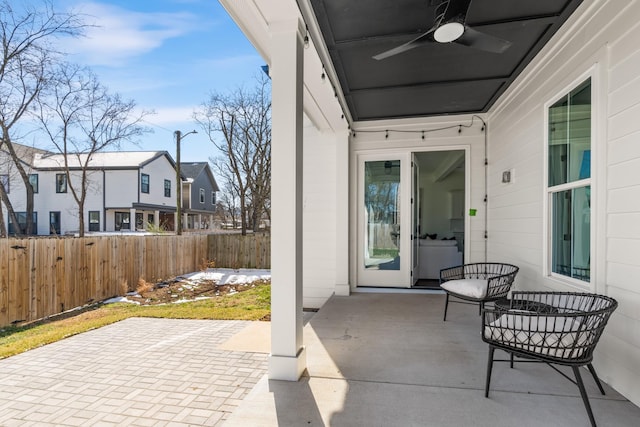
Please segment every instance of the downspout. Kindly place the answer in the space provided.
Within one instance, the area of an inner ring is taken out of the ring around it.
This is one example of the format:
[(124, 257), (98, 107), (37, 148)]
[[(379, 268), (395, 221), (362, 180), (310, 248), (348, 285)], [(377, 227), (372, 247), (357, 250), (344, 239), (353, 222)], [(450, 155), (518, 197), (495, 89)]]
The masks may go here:
[(102, 223), (103, 231), (107, 232), (106, 231), (106, 212), (107, 214), (106, 205), (106, 173), (105, 169), (102, 170), (103, 174), (103, 214)]

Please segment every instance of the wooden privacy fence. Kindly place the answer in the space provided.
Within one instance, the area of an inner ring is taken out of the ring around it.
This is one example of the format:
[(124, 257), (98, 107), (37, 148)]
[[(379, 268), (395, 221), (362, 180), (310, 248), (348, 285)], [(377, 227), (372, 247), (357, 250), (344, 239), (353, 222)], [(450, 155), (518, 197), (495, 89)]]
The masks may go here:
[(270, 268), (270, 236), (257, 235), (253, 236), (194, 234), (190, 235), (128, 236), (118, 235), (94, 237), (74, 238), (0, 239), (0, 327), (13, 323), (33, 321), (93, 302), (103, 300), (136, 289), (139, 279), (155, 282), (204, 268), (214, 259), (216, 267)]
[(271, 257), (270, 240), (270, 234), (251, 234), (244, 236), (237, 234), (210, 234), (208, 237), (208, 249), (209, 259), (215, 262), (215, 267), (244, 268), (252, 268), (269, 269)]

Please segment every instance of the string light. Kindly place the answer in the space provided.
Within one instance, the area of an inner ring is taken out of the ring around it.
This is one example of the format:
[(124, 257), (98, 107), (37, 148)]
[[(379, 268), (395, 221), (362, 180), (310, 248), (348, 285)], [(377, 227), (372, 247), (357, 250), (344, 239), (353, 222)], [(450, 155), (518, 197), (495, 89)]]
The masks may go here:
[(392, 129), (380, 130), (360, 130), (351, 132), (354, 139), (358, 133), (384, 133), (386, 139), (388, 139), (391, 133), (412, 134), (420, 134), (423, 141), (426, 139), (426, 133), (442, 131), (452, 129), (457, 129), (459, 134), (462, 133), (462, 128), (470, 128), (474, 126), (476, 118), (482, 123), (481, 131), (484, 132), (486, 127), (486, 123), (483, 118), (477, 115), (472, 115), (470, 123), (466, 124), (456, 124), (437, 128), (417, 130), (396, 130)]

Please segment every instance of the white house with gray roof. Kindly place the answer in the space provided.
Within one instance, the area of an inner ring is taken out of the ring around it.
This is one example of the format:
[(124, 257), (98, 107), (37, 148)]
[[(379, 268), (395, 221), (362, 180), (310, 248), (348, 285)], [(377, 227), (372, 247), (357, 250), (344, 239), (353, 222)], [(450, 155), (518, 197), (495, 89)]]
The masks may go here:
[[(173, 229), (176, 209), (176, 180), (175, 163), (167, 151), (140, 151), (136, 152), (108, 152), (94, 153), (88, 165), (89, 184), (84, 208), (86, 232), (144, 230), (148, 223), (162, 225), (167, 229)], [(34, 218), (38, 235), (77, 233), (78, 229), (78, 209), (65, 175), (63, 155), (38, 151), (25, 158), (35, 191), (34, 200)], [(11, 161), (3, 161), (0, 168), (3, 183), (8, 183), (9, 197), (21, 223), (26, 220), (26, 202), (24, 186), (19, 176), (10, 170)], [(79, 189), (82, 169), (81, 164), (85, 164), (86, 154), (79, 157), (69, 156), (72, 184)]]

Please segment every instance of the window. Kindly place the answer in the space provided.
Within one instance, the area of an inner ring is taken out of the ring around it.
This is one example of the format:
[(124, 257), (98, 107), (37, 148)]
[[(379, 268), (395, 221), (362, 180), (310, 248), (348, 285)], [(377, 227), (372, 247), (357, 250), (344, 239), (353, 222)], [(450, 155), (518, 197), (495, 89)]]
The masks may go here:
[(204, 204), (205, 202), (205, 190), (202, 188), (200, 188), (199, 191), (199, 200), (201, 204)]
[(216, 202), (216, 193), (217, 192), (213, 191), (211, 193), (211, 204), (215, 206)]
[[(26, 212), (16, 212), (16, 216), (18, 221), (18, 225), (20, 230), (20, 234), (26, 234), (26, 219), (27, 217)], [(9, 216), (8, 221), (8, 235), (14, 235), (16, 234), (13, 222), (11, 216)], [(37, 212), (33, 212), (33, 222), (32, 235), (36, 235), (38, 227), (37, 224)]]
[(589, 282), (591, 274), (590, 264), (591, 256), (591, 129), (591, 80), (588, 79), (550, 106), (548, 112), (548, 183), (547, 187), (549, 208), (550, 232), (550, 257), (551, 273)]
[(0, 183), (3, 187), (5, 191), (5, 193), (9, 194), (10, 192), (10, 182), (9, 175), (7, 174), (0, 174)]
[(31, 184), (34, 193), (38, 193), (39, 183), (39, 178), (38, 174), (30, 174), (29, 177), (29, 183)]
[(56, 193), (66, 193), (67, 191), (67, 178), (66, 174), (56, 174)]
[(48, 214), (50, 214), (50, 235), (60, 235), (61, 233), (61, 212), (59, 211), (52, 211)]
[(167, 197), (171, 197), (171, 181), (166, 179), (164, 181), (164, 196)]
[(100, 212), (98, 211), (90, 211), (88, 212), (89, 222), (89, 231), (100, 231)]
[(116, 231), (125, 230), (129, 230), (131, 229), (130, 224), (130, 213), (128, 212), (115, 212), (115, 229)]
[(149, 175), (147, 174), (141, 174), (141, 192), (144, 193), (148, 194), (149, 192)]

